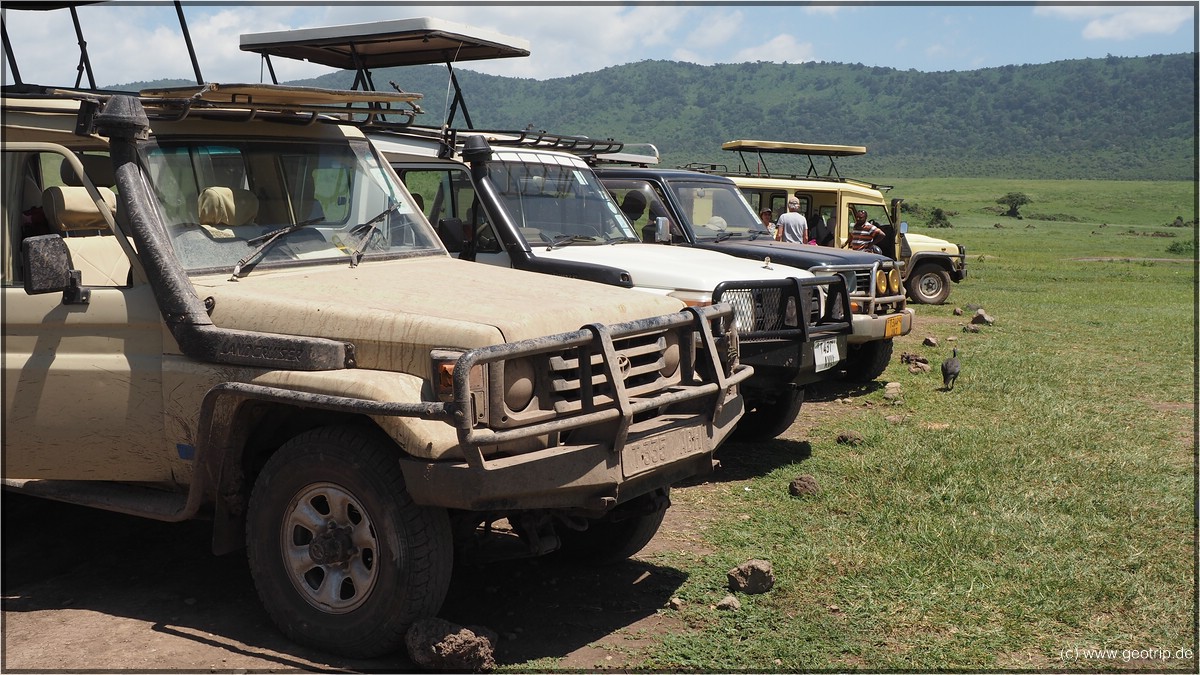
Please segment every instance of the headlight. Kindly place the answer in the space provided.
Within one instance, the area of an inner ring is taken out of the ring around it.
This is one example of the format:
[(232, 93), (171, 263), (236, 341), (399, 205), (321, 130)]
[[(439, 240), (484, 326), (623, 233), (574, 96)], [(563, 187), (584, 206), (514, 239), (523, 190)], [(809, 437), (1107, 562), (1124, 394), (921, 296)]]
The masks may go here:
[(756, 331), (757, 323), (757, 307), (762, 301), (755, 298), (753, 290), (735, 289), (722, 294), (720, 302), (730, 304), (734, 310), (735, 323), (739, 331), (748, 332)]
[(889, 284), (888, 286), (890, 293), (894, 295), (902, 293), (902, 285), (900, 271), (894, 267), (889, 270), (887, 275)]
[(875, 281), (876, 293), (880, 294), (888, 292), (888, 272), (882, 269), (878, 269), (875, 274)]
[(532, 401), (536, 390), (536, 371), (530, 359), (525, 358), (506, 361), (503, 365), (503, 386), (504, 402), (509, 411), (520, 412), (526, 409)]
[(674, 331), (667, 331), (663, 337), (665, 343), (661, 353), (661, 357), (663, 362), (659, 370), (660, 375), (668, 378), (673, 376), (678, 370), (680, 363), (680, 358), (681, 352), (679, 334)]

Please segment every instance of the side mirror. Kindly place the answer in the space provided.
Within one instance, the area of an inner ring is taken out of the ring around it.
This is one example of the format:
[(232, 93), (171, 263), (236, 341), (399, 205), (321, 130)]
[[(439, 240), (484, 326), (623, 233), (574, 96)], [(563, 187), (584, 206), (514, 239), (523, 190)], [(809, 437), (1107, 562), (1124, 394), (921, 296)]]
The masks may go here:
[(908, 230), (908, 225), (907, 221), (902, 221), (899, 226), (899, 232), (902, 234), (906, 234)]
[(70, 252), (61, 236), (56, 234), (28, 237), (21, 242), (21, 255), (24, 291), (29, 295), (42, 294), (62, 291), (64, 304), (87, 304), (90, 298), (90, 291), (82, 287), (80, 272), (72, 268)]
[(660, 217), (655, 218), (655, 241), (658, 243), (669, 243), (672, 241), (671, 237), (669, 221), (667, 217)]

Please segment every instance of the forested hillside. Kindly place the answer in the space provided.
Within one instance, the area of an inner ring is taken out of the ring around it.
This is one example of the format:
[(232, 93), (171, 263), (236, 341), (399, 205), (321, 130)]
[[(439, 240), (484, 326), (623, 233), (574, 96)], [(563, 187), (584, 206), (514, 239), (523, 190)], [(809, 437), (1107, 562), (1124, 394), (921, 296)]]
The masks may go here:
[[(737, 156), (720, 150), (722, 141), (743, 138), (866, 145), (867, 156), (840, 162), (843, 175), (909, 177), (951, 176), (1056, 179), (1196, 179), (1197, 65), (1195, 53), (1131, 58), (1113, 57), (962, 71), (933, 73), (838, 63), (699, 65), (675, 62), (646, 61), (548, 81), (488, 76), (465, 69), (457, 71), (475, 128), (532, 128), (560, 133), (656, 144), (668, 166), (692, 162), (737, 163)], [(425, 93), (423, 123), (440, 124), (446, 108), (448, 71), (442, 65), (376, 70), (373, 82), (382, 89), (392, 80), (404, 90)], [(353, 79), (347, 72), (294, 83), (347, 88)]]

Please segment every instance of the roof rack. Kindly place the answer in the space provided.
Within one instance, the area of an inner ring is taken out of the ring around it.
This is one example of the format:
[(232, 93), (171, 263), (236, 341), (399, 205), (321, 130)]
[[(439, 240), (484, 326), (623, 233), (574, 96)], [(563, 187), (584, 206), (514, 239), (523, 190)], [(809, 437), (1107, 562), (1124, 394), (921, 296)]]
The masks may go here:
[[(403, 115), (411, 122), (415, 110), (394, 108), (396, 104), (409, 104), (422, 95), (351, 91), (273, 85), (245, 84), (225, 85), (210, 83), (199, 86), (148, 89), (137, 93), (121, 92), (103, 92), (23, 85), (13, 90), (5, 89), (4, 93), (12, 103), (31, 111), (40, 110), (38, 100), (52, 99), (81, 101), (87, 108), (81, 112), (86, 117), (94, 114), (112, 97), (118, 95), (137, 96), (149, 119), (179, 121), (191, 116), (227, 116), (234, 113), (248, 120), (266, 114), (296, 116), (301, 123), (327, 122), (364, 127), (373, 126), (383, 115)], [(91, 128), (90, 122), (80, 122), (84, 128)], [(28, 100), (28, 104), (15, 104), (21, 100)], [(62, 109), (45, 108), (60, 113)], [(390, 126), (401, 126), (393, 121)]]

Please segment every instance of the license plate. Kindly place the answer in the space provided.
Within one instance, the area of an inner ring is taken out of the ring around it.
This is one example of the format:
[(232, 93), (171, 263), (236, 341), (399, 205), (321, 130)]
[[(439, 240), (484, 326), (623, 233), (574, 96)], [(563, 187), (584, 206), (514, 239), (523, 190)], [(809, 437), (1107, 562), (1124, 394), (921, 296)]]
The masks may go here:
[(703, 425), (693, 424), (688, 426), (674, 427), (671, 433), (659, 433), (629, 442), (621, 450), (622, 471), (625, 477), (631, 477), (672, 462), (706, 452), (707, 448), (707, 432)]
[(841, 360), (841, 356), (838, 349), (838, 343), (836, 338), (819, 340), (814, 345), (815, 371), (819, 372), (830, 369), (838, 364)]
[(885, 324), (885, 338), (889, 338), (901, 335), (903, 327), (903, 315), (894, 315), (887, 317)]

